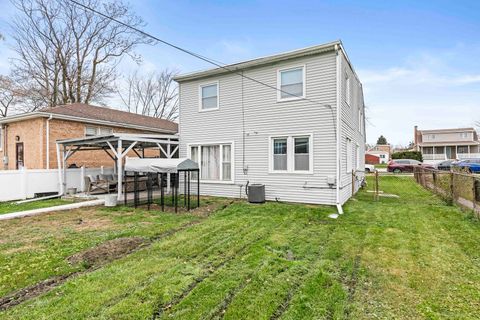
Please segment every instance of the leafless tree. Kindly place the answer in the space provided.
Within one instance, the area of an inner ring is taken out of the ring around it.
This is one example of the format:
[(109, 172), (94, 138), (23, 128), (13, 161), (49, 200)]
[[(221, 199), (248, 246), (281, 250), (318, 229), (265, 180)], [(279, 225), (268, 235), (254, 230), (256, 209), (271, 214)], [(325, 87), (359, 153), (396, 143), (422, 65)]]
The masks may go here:
[(8, 113), (9, 109), (14, 102), (15, 96), (14, 92), (12, 89), (12, 82), (7, 78), (3, 76), (0, 76), (0, 117), (6, 117)]
[[(40, 107), (75, 102), (89, 103), (93, 101), (99, 102), (114, 91), (113, 83), (116, 76), (116, 67), (123, 57), (128, 56), (137, 61), (141, 58), (133, 51), (137, 45), (151, 42), (147, 38), (124, 26), (80, 7), (69, 1), (33, 0), (12, 0), (19, 12), (13, 23), (13, 35), (14, 49), (18, 57), (13, 60), (13, 74), (25, 91), (30, 93), (31, 108), (35, 109)], [(120, 20), (131, 26), (140, 27), (144, 24), (141, 18), (132, 13), (130, 8), (119, 0), (79, 0), (87, 6), (100, 10), (110, 17)]]
[(177, 72), (167, 69), (160, 72), (153, 72), (146, 75), (141, 75), (137, 72), (133, 73), (126, 78), (125, 89), (119, 89), (118, 94), (124, 105), (127, 111), (140, 114), (173, 121), (178, 118), (178, 87), (173, 79)]

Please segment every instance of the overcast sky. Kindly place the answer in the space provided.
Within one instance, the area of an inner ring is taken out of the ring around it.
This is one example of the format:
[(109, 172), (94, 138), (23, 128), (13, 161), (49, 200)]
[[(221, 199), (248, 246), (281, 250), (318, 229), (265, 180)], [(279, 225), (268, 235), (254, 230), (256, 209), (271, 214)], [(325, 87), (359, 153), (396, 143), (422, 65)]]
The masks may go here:
[[(228, 63), (341, 39), (364, 87), (365, 99), (368, 109), (367, 142), (374, 142), (381, 133), (393, 144), (406, 144), (413, 139), (413, 126), (417, 125), (422, 129), (473, 126), (475, 121), (480, 119), (480, 0), (447, 1), (443, 0), (427, 1), (355, 1), (183, 1), (131, 0), (132, 9), (148, 23), (145, 30), (159, 37), (221, 62)], [(184, 73), (209, 67), (209, 65), (162, 45), (139, 47), (137, 51), (144, 57), (141, 67), (144, 71), (174, 68)], [(0, 73), (9, 73), (9, 60), (11, 56), (8, 23), (14, 11), (8, 0), (0, 0), (0, 32), (6, 34), (6, 41), (0, 42)], [(138, 67), (126, 59), (121, 66), (125, 73)]]

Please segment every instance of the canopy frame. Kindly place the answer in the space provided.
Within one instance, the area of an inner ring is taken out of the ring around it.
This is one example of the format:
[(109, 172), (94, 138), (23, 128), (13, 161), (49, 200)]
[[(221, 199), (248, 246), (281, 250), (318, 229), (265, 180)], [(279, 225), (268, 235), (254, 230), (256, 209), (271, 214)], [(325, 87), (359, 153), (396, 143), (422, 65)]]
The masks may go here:
[[(179, 148), (179, 135), (142, 134), (112, 133), (114, 134), (60, 140), (56, 141), (57, 160), (59, 180), (59, 195), (64, 195), (66, 192), (66, 177), (67, 160), (77, 152), (85, 151), (102, 150), (114, 161), (118, 181), (117, 190), (118, 200), (122, 200), (123, 194), (123, 181), (124, 171), (123, 166), (126, 155), (131, 151), (135, 152), (139, 156), (143, 158), (145, 149), (159, 149), (159, 157), (174, 158)], [(167, 192), (170, 192), (170, 173), (166, 176), (168, 181), (167, 188)]]

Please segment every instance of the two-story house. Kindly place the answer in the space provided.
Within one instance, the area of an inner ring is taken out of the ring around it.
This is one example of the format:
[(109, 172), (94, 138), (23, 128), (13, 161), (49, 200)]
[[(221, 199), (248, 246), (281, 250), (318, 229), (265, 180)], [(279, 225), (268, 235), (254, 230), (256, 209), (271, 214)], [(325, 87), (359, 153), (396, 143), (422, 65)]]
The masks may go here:
[(267, 200), (337, 205), (340, 212), (343, 203), (357, 191), (363, 178), (365, 146), (365, 125), (363, 92), (361, 84), (340, 41), (330, 43), (251, 60), (213, 69), (178, 76), (180, 99), (179, 133), (180, 137), (180, 157), (188, 157), (200, 163), (201, 194), (231, 197), (243, 197), (246, 183), (260, 183), (265, 185)]
[(437, 129), (433, 130), (419, 130), (416, 125), (414, 128), (414, 137), (415, 149), (421, 152), (425, 162), (436, 162), (444, 160), (450, 160), (470, 158), (480, 158), (480, 153), (478, 137), (476, 130), (473, 128)]

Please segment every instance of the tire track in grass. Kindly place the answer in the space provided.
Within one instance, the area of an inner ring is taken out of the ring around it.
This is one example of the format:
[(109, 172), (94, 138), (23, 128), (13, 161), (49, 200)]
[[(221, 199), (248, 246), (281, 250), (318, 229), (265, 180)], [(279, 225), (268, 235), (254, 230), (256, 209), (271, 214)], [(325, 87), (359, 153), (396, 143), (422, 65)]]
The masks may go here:
[[(206, 250), (202, 249), (198, 249), (196, 252), (189, 256), (181, 258), (183, 262), (188, 262), (186, 261), (198, 263), (201, 267), (201, 269), (208, 269), (212, 265), (200, 265), (201, 260), (208, 258), (210, 255), (206, 254), (206, 252), (211, 252), (219, 248), (226, 248), (225, 244), (228, 244), (228, 242), (235, 242), (242, 239), (248, 238), (257, 232), (252, 232), (250, 228), (244, 228), (245, 232), (239, 232), (228, 234), (219, 231), (226, 228), (228, 229), (235, 225), (234, 221), (226, 227), (214, 229), (210, 233), (216, 234), (221, 236), (210, 241), (215, 243)], [(146, 289), (150, 285), (152, 281), (158, 277), (154, 274), (149, 278), (135, 286), (135, 292), (142, 291)], [(130, 291), (122, 294), (118, 296), (114, 297), (104, 305), (106, 308), (114, 306), (117, 303), (133, 293)], [(101, 310), (94, 314), (97, 316), (101, 316), (98, 313)], [(234, 235), (238, 238), (232, 239), (232, 235)], [(252, 242), (254, 243), (259, 240), (256, 239)]]
[[(36, 284), (19, 290), (0, 299), (0, 311), (4, 311), (19, 304), (49, 292), (72, 278), (87, 274), (97, 270), (106, 265), (106, 262), (104, 264), (88, 266), (85, 270), (72, 272), (67, 274), (50, 278), (42, 281)], [(191, 221), (180, 226), (180, 227), (171, 229), (152, 237), (139, 245), (135, 248), (107, 262), (109, 263), (122, 258), (146, 247), (150, 246), (157, 241), (164, 239), (173, 235), (176, 233), (198, 224), (206, 219), (197, 220)]]
[(242, 246), (232, 254), (225, 259), (207, 269), (207, 270), (202, 276), (198, 277), (191, 283), (178, 295), (173, 298), (173, 299), (166, 303), (160, 303), (152, 315), (152, 319), (157, 319), (161, 317), (165, 311), (170, 310), (178, 304), (186, 297), (202, 282), (227, 264), (263, 238), (261, 235), (254, 240)]

